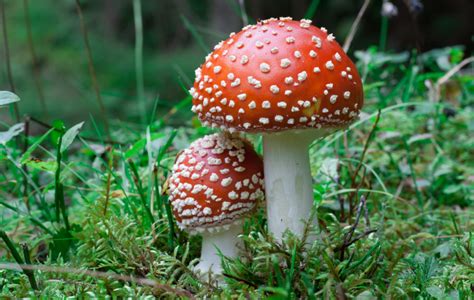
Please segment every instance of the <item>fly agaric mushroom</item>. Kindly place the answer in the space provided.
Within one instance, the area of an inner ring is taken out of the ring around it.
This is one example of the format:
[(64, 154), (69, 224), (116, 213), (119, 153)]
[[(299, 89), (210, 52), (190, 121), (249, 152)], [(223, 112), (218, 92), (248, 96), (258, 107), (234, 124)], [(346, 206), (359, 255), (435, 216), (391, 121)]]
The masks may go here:
[(239, 33), (232, 33), (228, 39), (217, 44), (202, 66), (196, 70), (195, 86), (190, 90), (193, 97), (193, 110), (205, 125), (235, 131), (254, 133), (263, 133), (265, 184), (269, 230), (279, 239), (287, 228), (300, 235), (304, 228), (303, 220), (307, 220), (313, 205), (313, 196), (308, 147), (314, 139), (323, 137), (339, 129), (344, 128), (357, 119), (363, 104), (363, 89), (361, 80), (354, 64), (335, 40), (333, 34), (328, 34), (326, 29), (312, 26), (310, 20), (294, 21), (290, 18), (273, 18), (243, 28)]
[(248, 214), (255, 208), (257, 199), (263, 196), (263, 164), (261, 159), (248, 142), (227, 133), (221, 133), (206, 136), (194, 142), (177, 157), (170, 180), (170, 200), (175, 218), (180, 228), (192, 233), (200, 232), (203, 237), (201, 260), (197, 267), (200, 272), (207, 272), (211, 269), (216, 275), (221, 272), (220, 260), (216, 247), (226, 256), (231, 257), (236, 255), (237, 251), (236, 239), (241, 230), (241, 222), (243, 217)]

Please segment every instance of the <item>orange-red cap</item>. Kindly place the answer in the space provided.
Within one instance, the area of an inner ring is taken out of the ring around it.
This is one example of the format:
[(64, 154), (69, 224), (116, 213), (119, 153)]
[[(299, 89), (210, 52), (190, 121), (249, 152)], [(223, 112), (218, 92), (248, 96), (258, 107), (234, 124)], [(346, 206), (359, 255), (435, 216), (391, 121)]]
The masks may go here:
[(204, 64), (196, 70), (195, 84), (191, 91), (193, 98), (193, 110), (205, 124), (232, 130), (251, 132), (282, 131), (292, 129), (335, 127), (344, 127), (356, 119), (363, 104), (363, 89), (360, 77), (353, 63), (333, 37), (326, 29), (312, 26), (310, 20), (293, 21), (290, 17), (260, 21), (257, 25), (246, 26), (237, 34), (232, 33), (228, 39), (219, 43), (213, 52), (207, 56)]
[(170, 180), (170, 200), (176, 220), (181, 228), (190, 230), (209, 229), (232, 223), (254, 209), (257, 199), (263, 195), (263, 163), (261, 159), (248, 142), (225, 133), (206, 136), (194, 142), (177, 157)]

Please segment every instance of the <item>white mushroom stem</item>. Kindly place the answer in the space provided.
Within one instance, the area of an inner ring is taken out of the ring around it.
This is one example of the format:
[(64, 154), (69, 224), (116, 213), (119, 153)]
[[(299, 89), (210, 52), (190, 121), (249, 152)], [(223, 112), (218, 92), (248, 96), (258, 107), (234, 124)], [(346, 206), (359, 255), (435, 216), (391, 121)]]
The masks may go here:
[(288, 131), (277, 133), (265, 134), (263, 138), (264, 160), (264, 173), (267, 211), (268, 227), (269, 231), (274, 235), (277, 240), (281, 240), (284, 232), (288, 229), (297, 235), (301, 236), (304, 231), (305, 222), (310, 216), (313, 206), (313, 193), (312, 180), (308, 148), (311, 142), (316, 139), (330, 134), (328, 130), (304, 130), (302, 131)]
[(221, 260), (218, 250), (225, 256), (230, 257), (236, 257), (238, 252), (238, 248), (237, 246), (239, 242), (238, 236), (242, 231), (241, 223), (238, 225), (231, 225), (229, 229), (222, 229), (218, 231), (210, 232), (206, 230), (202, 234), (202, 245), (200, 263), (196, 266), (196, 270), (201, 272), (203, 274), (207, 274), (210, 270), (214, 274), (218, 275), (222, 273)]

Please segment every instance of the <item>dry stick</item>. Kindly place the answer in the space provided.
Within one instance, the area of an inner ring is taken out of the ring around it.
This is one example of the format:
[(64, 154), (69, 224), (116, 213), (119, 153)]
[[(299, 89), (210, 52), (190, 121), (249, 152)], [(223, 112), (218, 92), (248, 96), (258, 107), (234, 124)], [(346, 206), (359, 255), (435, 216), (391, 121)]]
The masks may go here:
[[(6, 7), (5, 6), (4, 0), (0, 0), (0, 12), (2, 21), (3, 35), (4, 44), (5, 58), (7, 74), (8, 79), (11, 91), (11, 92), (15, 93), (15, 88), (11, 67), (10, 55), (8, 39), (8, 34), (6, 18), (5, 11)], [(16, 122), (20, 122), (20, 114), (17, 102), (13, 103), (13, 104), (16, 121)]]
[[(356, 185), (355, 181), (358, 174), (363, 164), (364, 159), (370, 142), (374, 134), (379, 121), (380, 119), (381, 111), (379, 108), (377, 115), (376, 114), (376, 119), (374, 123), (367, 139), (358, 165), (352, 176), (351, 181), (351, 188), (354, 189)], [(353, 192), (350, 196), (349, 200), (349, 204), (351, 204), (354, 197), (355, 196), (355, 192)], [(352, 205), (351, 205), (351, 209), (349, 211), (349, 218), (351, 217), (352, 213)]]
[(38, 61), (36, 53), (34, 46), (32, 35), (31, 24), (29, 14), (29, 0), (23, 0), (25, 22), (27, 33), (28, 41), (28, 45), (31, 56), (32, 62), (32, 68), (34, 79), (35, 84), (38, 94), (43, 114), (47, 113), (46, 103), (44, 97), (43, 90), (40, 81), (40, 74)]
[(352, 26), (348, 35), (345, 40), (344, 44), (343, 49), (346, 53), (349, 50), (350, 46), (359, 26), (361, 20), (367, 9), (369, 4), (370, 4), (370, 0), (365, 0)]
[(167, 285), (161, 284), (154, 280), (145, 278), (137, 278), (127, 275), (122, 275), (98, 271), (87, 270), (64, 267), (59, 267), (40, 265), (29, 265), (9, 263), (0, 263), (0, 269), (17, 271), (26, 270), (39, 270), (45, 272), (52, 273), (71, 274), (80, 275), (103, 279), (112, 279), (124, 282), (132, 283), (144, 286), (149, 286), (158, 289), (160, 289), (178, 296), (184, 297), (188, 297), (191, 299), (195, 299), (192, 293), (186, 290), (173, 288)]
[(88, 67), (90, 75), (95, 92), (96, 96), (101, 112), (104, 123), (106, 134), (110, 140), (110, 134), (108, 121), (106, 111), (100, 92), (100, 88), (97, 79), (96, 73), (93, 62), (92, 54), (89, 42), (88, 33), (86, 28), (82, 11), (79, 0), (76, 0), (76, 8), (77, 12), (80, 22), (81, 30), (83, 37), (84, 43), (86, 50), (88, 61)]
[(345, 249), (350, 245), (351, 240), (356, 228), (358, 225), (363, 209), (363, 208), (366, 204), (366, 197), (362, 195), (360, 199), (359, 205), (356, 217), (356, 219), (350, 230), (346, 235), (343, 243), (338, 249), (340, 252), (340, 261), (343, 261)]
[(440, 87), (444, 84), (454, 75), (458, 72), (465, 66), (469, 64), (474, 62), (474, 56), (465, 59), (455, 66), (444, 75), (440, 78), (438, 80), (435, 85), (435, 97), (436, 95), (435, 103), (439, 102), (440, 96)]

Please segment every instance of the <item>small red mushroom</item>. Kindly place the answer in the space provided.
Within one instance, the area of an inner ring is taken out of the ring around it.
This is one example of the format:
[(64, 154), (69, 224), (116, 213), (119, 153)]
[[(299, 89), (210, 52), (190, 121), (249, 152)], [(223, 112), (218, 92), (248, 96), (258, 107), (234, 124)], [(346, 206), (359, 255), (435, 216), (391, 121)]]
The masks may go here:
[(302, 234), (304, 227), (301, 219), (306, 220), (313, 205), (312, 179), (309, 166), (308, 146), (316, 138), (323, 137), (338, 129), (344, 128), (357, 119), (363, 104), (363, 89), (361, 80), (354, 64), (334, 38), (326, 29), (312, 26), (310, 20), (295, 21), (290, 18), (271, 18), (245, 27), (238, 33), (232, 33), (228, 39), (219, 43), (207, 57), (205, 63), (197, 69), (194, 86), (190, 91), (193, 98), (193, 110), (205, 125), (230, 130), (264, 134), (264, 152), (265, 180), (269, 230), (279, 238), (287, 228), (298, 234)]
[(179, 227), (192, 233), (200, 232), (203, 237), (203, 244), (200, 264), (196, 268), (201, 271), (206, 272), (210, 270), (217, 274), (221, 272), (220, 259), (216, 252), (216, 247), (226, 256), (235, 256), (237, 252), (236, 243), (236, 237), (241, 231), (240, 222), (244, 217), (252, 212), (256, 205), (257, 199), (263, 196), (263, 164), (261, 159), (248, 142), (227, 133), (208, 135), (195, 141), (177, 157), (170, 180), (170, 202)]

